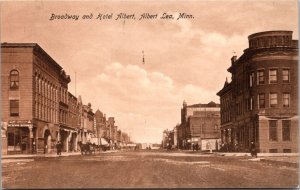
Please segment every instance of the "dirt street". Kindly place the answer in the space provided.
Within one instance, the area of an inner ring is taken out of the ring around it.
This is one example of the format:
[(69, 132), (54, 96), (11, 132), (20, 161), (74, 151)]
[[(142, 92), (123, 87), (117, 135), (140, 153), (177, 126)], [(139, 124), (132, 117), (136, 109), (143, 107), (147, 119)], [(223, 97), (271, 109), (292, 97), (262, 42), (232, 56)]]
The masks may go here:
[(95, 156), (74, 156), (50, 158), (42, 158), (13, 160), (2, 162), (2, 187), (5, 188), (132, 188), (147, 187), (151, 188), (155, 187), (168, 188), (189, 188), (193, 187), (204, 188), (277, 188), (281, 187), (290, 188), (294, 188), (298, 186), (298, 168), (276, 165), (259, 161), (251, 160), (250, 157), (225, 157), (213, 155), (158, 152), (129, 152), (107, 153), (96, 154)]

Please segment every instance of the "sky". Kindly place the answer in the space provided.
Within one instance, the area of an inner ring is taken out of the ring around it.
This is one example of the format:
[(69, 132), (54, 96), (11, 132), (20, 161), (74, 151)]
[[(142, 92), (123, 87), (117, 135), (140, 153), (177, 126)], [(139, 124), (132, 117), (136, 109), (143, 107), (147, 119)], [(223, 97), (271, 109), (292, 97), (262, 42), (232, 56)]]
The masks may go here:
[[(180, 112), (184, 99), (188, 105), (213, 101), (219, 104), (219, 97), (215, 94), (223, 87), (226, 77), (230, 80), (230, 74), (226, 71), (230, 64), (230, 58), (234, 55), (241, 56), (243, 52), (248, 46), (248, 35), (258, 32), (273, 30), (293, 30), (293, 39), (298, 39), (298, 5), (296, 0), (284, 0), (246, 1), (242, 0), (180, 1), (80, 1), (40, 1), (1, 2), (1, 42), (22, 43), (37, 43), (59, 64), (64, 68), (71, 78), (68, 88), (71, 93), (77, 96), (81, 96), (84, 104), (91, 103), (94, 111), (98, 109), (110, 117), (115, 117), (116, 124), (123, 132), (127, 132), (135, 142), (161, 143), (163, 130), (167, 129), (172, 130), (180, 121)], [(79, 15), (79, 20), (67, 19), (60, 19), (50, 20), (52, 14), (59, 15)], [(115, 19), (119, 13), (135, 14), (136, 20)], [(150, 20), (139, 20), (142, 13), (158, 14), (158, 18)], [(112, 19), (101, 20), (97, 19), (98, 14), (113, 14)], [(177, 20), (179, 13), (187, 13), (194, 18)], [(174, 15), (174, 19), (159, 19), (164, 13)], [(92, 19), (82, 19), (82, 15), (93, 15)]]

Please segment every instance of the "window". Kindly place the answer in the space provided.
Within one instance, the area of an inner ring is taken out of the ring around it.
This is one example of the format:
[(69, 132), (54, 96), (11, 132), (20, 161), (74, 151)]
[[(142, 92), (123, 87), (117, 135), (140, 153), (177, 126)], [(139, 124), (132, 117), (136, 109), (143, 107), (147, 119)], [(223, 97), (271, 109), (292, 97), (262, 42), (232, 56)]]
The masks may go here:
[(258, 97), (259, 104), (259, 108), (265, 108), (265, 94), (259, 94), (259, 99)]
[(283, 149), (283, 153), (291, 153), (291, 149)]
[(254, 102), (253, 101), (253, 97), (251, 97), (250, 100), (250, 110), (253, 110), (253, 106)]
[(290, 141), (291, 139), (290, 140), (290, 135), (291, 121), (289, 120), (282, 120), (282, 140), (285, 141)]
[(14, 90), (19, 89), (19, 72), (16, 70), (12, 70), (10, 73), (10, 89)]
[(269, 140), (272, 141), (277, 141), (277, 120), (269, 120)]
[(264, 84), (264, 70), (260, 70), (258, 71), (257, 72), (257, 83), (258, 85), (263, 84)]
[(277, 93), (270, 93), (270, 107), (276, 107), (277, 105)]
[(19, 116), (19, 100), (10, 100), (10, 116)]
[(284, 83), (289, 83), (290, 81), (290, 70), (288, 69), (283, 69), (282, 74), (282, 78), (283, 76), (282, 81)]
[(269, 71), (269, 82), (270, 84), (275, 83), (277, 83), (277, 69), (272, 69), (270, 70)]
[(218, 125), (216, 123), (214, 126), (214, 130), (218, 130)]
[(290, 94), (288, 93), (283, 93), (283, 107), (289, 107), (290, 105)]
[(254, 72), (250, 73), (249, 78), (249, 87), (252, 87), (254, 83), (254, 73), (252, 73)]
[(269, 153), (278, 153), (278, 150), (276, 149), (269, 149)]

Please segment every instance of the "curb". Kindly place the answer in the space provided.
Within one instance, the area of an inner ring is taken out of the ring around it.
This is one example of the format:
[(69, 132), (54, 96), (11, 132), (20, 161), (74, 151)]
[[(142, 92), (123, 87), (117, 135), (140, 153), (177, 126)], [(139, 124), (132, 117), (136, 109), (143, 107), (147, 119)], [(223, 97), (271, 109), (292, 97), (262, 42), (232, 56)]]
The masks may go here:
[(22, 156), (23, 155), (17, 156), (1, 156), (1, 159), (26, 159), (41, 158), (47, 158), (60, 157), (64, 157), (71, 156), (80, 155), (80, 153), (75, 153), (71, 154), (63, 154), (59, 156), (55, 154), (38, 154)]
[[(76, 152), (74, 153), (61, 153), (63, 154), (59, 156), (55, 154), (36, 154), (20, 155), (9, 155), (1, 156), (1, 159), (25, 159), (42, 158), (48, 158), (63, 157), (72, 156), (81, 155), (81, 152)], [(106, 153), (114, 153), (119, 151), (106, 151), (104, 152), (96, 152), (95, 155), (97, 155)], [(91, 156), (94, 155), (93, 153)], [(90, 155), (86, 155), (87, 156), (89, 156)], [(84, 156), (85, 156), (85, 154), (83, 155)]]
[(271, 160), (267, 159), (261, 159), (260, 161), (268, 163), (270, 163), (283, 166), (293, 167), (297, 168), (299, 167), (299, 163), (290, 162), (284, 161)]

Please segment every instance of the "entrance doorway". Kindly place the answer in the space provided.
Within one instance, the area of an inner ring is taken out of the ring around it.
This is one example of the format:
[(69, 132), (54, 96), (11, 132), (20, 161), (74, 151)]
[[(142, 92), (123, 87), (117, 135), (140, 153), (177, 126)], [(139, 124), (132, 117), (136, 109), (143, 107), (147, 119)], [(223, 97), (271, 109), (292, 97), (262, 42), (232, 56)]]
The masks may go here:
[(44, 134), (44, 153), (49, 153), (51, 150), (51, 135), (49, 130), (47, 129)]

